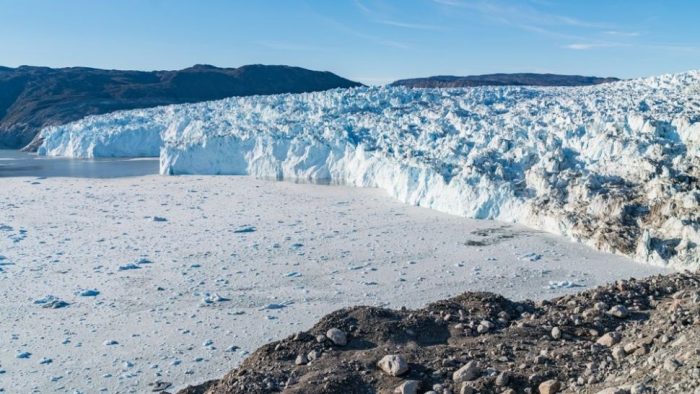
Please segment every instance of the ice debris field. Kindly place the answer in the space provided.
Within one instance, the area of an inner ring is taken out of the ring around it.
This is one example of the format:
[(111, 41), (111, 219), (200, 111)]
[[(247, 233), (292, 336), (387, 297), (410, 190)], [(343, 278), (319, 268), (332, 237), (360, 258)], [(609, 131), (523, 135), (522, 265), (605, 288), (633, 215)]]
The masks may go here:
[(467, 217), (515, 222), (578, 240), (600, 250), (632, 257), (638, 261), (683, 268), (700, 266), (700, 70), (683, 73), (586, 87), (566, 88), (497, 87), (442, 90), (377, 87), (337, 90), (315, 93), (233, 98), (219, 101), (118, 112), (45, 129), (40, 154), (76, 157), (160, 155), (161, 174), (246, 174), (264, 178), (326, 182), (381, 188), (400, 201)]
[(322, 316), (344, 306), (363, 305), (413, 308), (469, 290), (495, 290), (511, 298), (549, 298), (619, 278), (644, 276), (669, 270), (635, 263), (625, 257), (602, 253), (560, 237), (513, 224), (468, 219), (403, 204), (387, 196), (382, 190), (263, 181), (248, 177), (195, 176), (167, 177), (155, 175), (108, 179), (3, 177), (0, 201), (0, 393), (143, 393), (169, 386), (169, 391), (222, 376), (258, 347), (311, 327)]

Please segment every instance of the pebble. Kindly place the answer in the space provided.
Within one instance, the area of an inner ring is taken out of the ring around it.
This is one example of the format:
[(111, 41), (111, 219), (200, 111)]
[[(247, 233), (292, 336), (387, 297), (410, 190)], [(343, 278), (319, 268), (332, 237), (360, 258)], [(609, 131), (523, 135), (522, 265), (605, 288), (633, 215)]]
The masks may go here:
[(385, 355), (376, 365), (385, 373), (391, 376), (399, 376), (407, 372), (409, 368), (406, 360), (403, 356), (399, 355)]
[(476, 362), (477, 361), (471, 361), (453, 373), (453, 381), (456, 383), (475, 380), (477, 378), (481, 375), (481, 371)]
[(607, 388), (603, 390), (597, 392), (596, 394), (630, 394), (630, 391), (624, 388), (612, 387), (611, 388)]
[(561, 329), (558, 327), (554, 327), (551, 331), (551, 335), (553, 339), (557, 340), (561, 339), (562, 335)]
[(561, 388), (561, 384), (559, 381), (555, 380), (551, 379), (553, 380), (548, 380), (542, 383), (538, 386), (539, 393), (542, 394), (553, 394), (559, 392)]
[(611, 347), (620, 342), (621, 338), (620, 334), (616, 332), (611, 332), (605, 334), (599, 338), (596, 342), (596, 343), (604, 346)]
[(627, 308), (625, 306), (621, 305), (615, 305), (610, 309), (608, 313), (613, 316), (619, 318), (623, 319), (628, 317), (629, 316), (629, 312)]
[(496, 377), (495, 381), (495, 385), (498, 386), (506, 386), (509, 382), (510, 378), (508, 374), (506, 372), (502, 372)]
[(614, 359), (619, 361), (625, 358), (627, 354), (623, 347), (621, 346), (616, 346), (612, 349), (611, 353)]
[(295, 362), (296, 365), (304, 365), (308, 363), (308, 359), (306, 355), (302, 354), (301, 354), (296, 357)]
[(666, 371), (671, 372), (675, 372), (681, 365), (681, 363), (677, 360), (673, 358), (667, 358), (664, 362), (663, 366)]
[(420, 382), (416, 380), (408, 380), (403, 382), (393, 390), (395, 394), (417, 394), (419, 386), (420, 386)]
[(345, 332), (337, 328), (332, 328), (327, 331), (326, 336), (332, 342), (336, 345), (341, 346), (345, 346), (347, 343), (347, 336)]

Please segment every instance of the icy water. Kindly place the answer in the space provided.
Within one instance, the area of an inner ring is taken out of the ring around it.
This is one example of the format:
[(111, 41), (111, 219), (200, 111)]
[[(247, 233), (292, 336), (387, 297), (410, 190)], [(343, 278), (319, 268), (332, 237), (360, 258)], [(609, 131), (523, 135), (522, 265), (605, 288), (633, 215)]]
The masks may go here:
[(44, 157), (29, 153), (13, 150), (0, 150), (0, 178), (15, 177), (66, 177), (89, 178), (114, 178), (158, 174), (159, 166), (159, 158), (136, 158), (132, 159), (120, 158), (75, 159)]

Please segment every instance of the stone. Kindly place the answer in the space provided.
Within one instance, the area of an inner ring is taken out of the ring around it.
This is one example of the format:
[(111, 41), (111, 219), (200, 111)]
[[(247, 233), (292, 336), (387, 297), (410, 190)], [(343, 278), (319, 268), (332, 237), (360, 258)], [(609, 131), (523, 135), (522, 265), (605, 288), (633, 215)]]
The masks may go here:
[(551, 335), (553, 339), (557, 340), (561, 339), (562, 335), (561, 329), (558, 327), (554, 327), (551, 331)]
[(407, 372), (409, 368), (406, 360), (403, 356), (399, 355), (385, 355), (376, 365), (385, 373), (391, 376), (399, 376)]
[(596, 343), (604, 346), (611, 347), (615, 345), (620, 342), (621, 338), (620, 334), (616, 332), (609, 332), (600, 337), (596, 342)]
[(307, 358), (309, 362), (313, 361), (319, 358), (321, 354), (318, 350), (312, 350), (307, 354)]
[(395, 394), (417, 394), (419, 386), (420, 386), (420, 382), (416, 380), (408, 380), (403, 382), (393, 390)]
[(481, 371), (476, 362), (475, 361), (471, 361), (453, 373), (453, 381), (456, 383), (460, 383), (474, 380), (481, 375)]
[(650, 392), (649, 388), (647, 387), (642, 383), (637, 383), (639, 384), (635, 384), (630, 387), (630, 394), (644, 394)]
[(508, 383), (510, 379), (509, 375), (505, 372), (501, 372), (496, 378), (495, 381), (495, 385), (498, 386), (506, 386)]
[(539, 385), (538, 388), (540, 394), (553, 394), (558, 392), (561, 388), (561, 383), (556, 380), (552, 379), (544, 382)]
[(347, 336), (345, 332), (337, 328), (332, 328), (327, 331), (326, 336), (332, 342), (336, 345), (341, 346), (345, 346), (347, 343)]
[(482, 334), (489, 332), (494, 326), (495, 325), (491, 322), (487, 320), (484, 320), (480, 322), (480, 323), (477, 327), (477, 333)]
[(673, 358), (667, 358), (664, 362), (664, 369), (668, 371), (669, 372), (674, 372), (680, 367), (681, 363), (677, 360)]
[(615, 305), (607, 312), (611, 315), (618, 318), (626, 318), (629, 316), (629, 312), (627, 308), (625, 306), (621, 305)]
[(296, 357), (295, 362), (296, 365), (304, 365), (308, 363), (308, 359), (305, 355), (301, 354)]
[(473, 394), (476, 392), (474, 388), (472, 386), (465, 382), (463, 382), (460, 388), (459, 394)]
[(634, 352), (638, 347), (638, 345), (634, 343), (626, 343), (623, 348), (626, 353), (629, 354)]
[(614, 359), (619, 361), (625, 358), (627, 354), (623, 347), (621, 346), (616, 346), (612, 349), (611, 353)]
[(607, 388), (603, 390), (597, 392), (596, 394), (630, 394), (630, 391), (624, 388), (613, 387), (611, 388)]

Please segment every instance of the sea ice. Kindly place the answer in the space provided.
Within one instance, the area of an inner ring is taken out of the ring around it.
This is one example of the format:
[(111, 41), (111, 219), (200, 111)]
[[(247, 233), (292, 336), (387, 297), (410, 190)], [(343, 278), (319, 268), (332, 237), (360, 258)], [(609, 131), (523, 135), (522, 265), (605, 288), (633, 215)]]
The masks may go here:
[(34, 304), (41, 305), (43, 308), (58, 309), (66, 307), (70, 305), (69, 303), (58, 298), (52, 295), (48, 295), (34, 301)]

